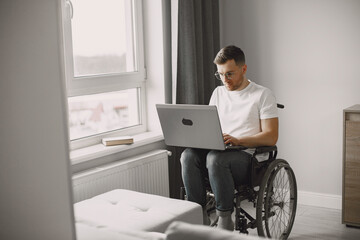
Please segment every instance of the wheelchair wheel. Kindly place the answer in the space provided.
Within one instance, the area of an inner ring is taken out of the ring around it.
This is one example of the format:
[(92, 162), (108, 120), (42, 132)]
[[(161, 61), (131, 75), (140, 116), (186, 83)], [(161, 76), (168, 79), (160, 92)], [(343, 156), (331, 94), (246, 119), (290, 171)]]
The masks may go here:
[(297, 187), (294, 172), (286, 161), (281, 159), (275, 159), (269, 166), (265, 173), (258, 193), (256, 211), (257, 227), (258, 235), (270, 238), (279, 239), (287, 239), (291, 231), (294, 221), (296, 212), (297, 200)]

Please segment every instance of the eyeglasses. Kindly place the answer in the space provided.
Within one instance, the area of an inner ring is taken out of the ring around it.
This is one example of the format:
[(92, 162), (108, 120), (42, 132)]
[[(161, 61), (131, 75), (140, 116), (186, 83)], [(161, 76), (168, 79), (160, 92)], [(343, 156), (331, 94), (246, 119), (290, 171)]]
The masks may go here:
[(218, 80), (222, 80), (225, 76), (227, 78), (225, 79), (231, 80), (235, 74), (236, 71), (231, 71), (233, 72), (228, 72), (224, 74), (222, 73), (217, 72), (216, 71), (215, 76)]

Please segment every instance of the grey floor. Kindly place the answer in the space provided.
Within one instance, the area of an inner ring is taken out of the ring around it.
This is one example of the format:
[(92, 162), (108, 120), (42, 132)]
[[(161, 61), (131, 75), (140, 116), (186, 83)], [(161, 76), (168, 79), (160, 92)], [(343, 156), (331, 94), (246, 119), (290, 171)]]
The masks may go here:
[(301, 205), (298, 205), (298, 207), (294, 225), (289, 239), (325, 239), (329, 240), (342, 239), (351, 240), (356, 239), (360, 239), (360, 228), (348, 227), (341, 223), (342, 216), (341, 215), (341, 210)]
[[(301, 205), (298, 205), (294, 224), (289, 239), (297, 240), (304, 239), (313, 239), (336, 240), (340, 239), (351, 240), (360, 240), (360, 228), (348, 227), (341, 223), (341, 210)], [(242, 203), (242, 207), (250, 213), (254, 216), (255, 212), (251, 204)], [(249, 229), (249, 235), (253, 235), (257, 236), (257, 229)]]

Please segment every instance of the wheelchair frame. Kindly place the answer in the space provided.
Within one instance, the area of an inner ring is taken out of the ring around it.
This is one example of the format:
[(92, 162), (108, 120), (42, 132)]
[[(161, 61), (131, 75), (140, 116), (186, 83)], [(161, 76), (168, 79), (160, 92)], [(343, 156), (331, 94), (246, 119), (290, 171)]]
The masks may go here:
[[(241, 185), (236, 187), (234, 195), (235, 221), (235, 230), (248, 234), (248, 228), (252, 229), (257, 228), (258, 235), (264, 237), (280, 239), (288, 239), (295, 219), (297, 204), (297, 187), (295, 175), (288, 162), (282, 159), (277, 159), (277, 146), (266, 146), (264, 147), (257, 147), (251, 158), (251, 166), (248, 185)], [(210, 184), (208, 182), (206, 210), (209, 216), (216, 208), (215, 196), (211, 191)], [(255, 218), (241, 207), (241, 202), (245, 200), (251, 201), (256, 209), (256, 216)], [(263, 153), (268, 153), (269, 156), (267, 160), (260, 162), (257, 160), (256, 156)], [(180, 199), (186, 199), (185, 189), (186, 188), (182, 187), (180, 193)], [(211, 226), (217, 226), (218, 217), (211, 224)], [(285, 105), (277, 104), (277, 107), (283, 109)], [(247, 148), (239, 146), (240, 151)]]
[[(258, 235), (264, 237), (280, 239), (287, 239), (290, 234), (295, 218), (297, 202), (297, 187), (294, 173), (289, 164), (284, 159), (276, 159), (277, 153), (277, 146), (270, 147), (258, 147), (252, 156), (251, 161), (251, 172), (249, 176), (249, 184), (237, 186), (234, 195), (235, 221), (235, 230), (247, 234), (250, 227), (252, 229), (257, 228)], [(207, 211), (209, 216), (215, 209), (215, 197), (209, 186), (207, 193)], [(256, 216), (255, 218), (241, 207), (241, 201), (247, 200), (253, 203), (256, 210)], [(256, 154), (269, 153), (268, 159), (262, 162), (257, 161)], [(210, 225), (216, 227), (218, 218)], [(286, 192), (283, 191), (284, 186), (280, 184), (286, 184)], [(286, 182), (282, 179), (286, 176)], [(282, 191), (279, 193), (275, 191)], [(281, 198), (280, 200), (274, 198)]]

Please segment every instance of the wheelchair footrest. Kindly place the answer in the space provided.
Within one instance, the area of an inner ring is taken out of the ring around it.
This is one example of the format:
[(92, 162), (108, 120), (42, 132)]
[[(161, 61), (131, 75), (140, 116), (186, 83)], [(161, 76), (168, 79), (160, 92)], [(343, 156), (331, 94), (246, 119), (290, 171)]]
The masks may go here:
[(251, 228), (252, 229), (256, 228), (256, 220), (249, 214), (244, 210), (241, 208), (237, 209), (238, 213), (235, 217), (236, 218), (235, 225), (235, 229), (240, 232), (248, 234), (248, 233), (247, 229)]
[(240, 215), (239, 217), (238, 215), (237, 225), (236, 223), (235, 229), (241, 232), (242, 233), (248, 234), (249, 232), (247, 231), (248, 227), (247, 220), (244, 215)]

